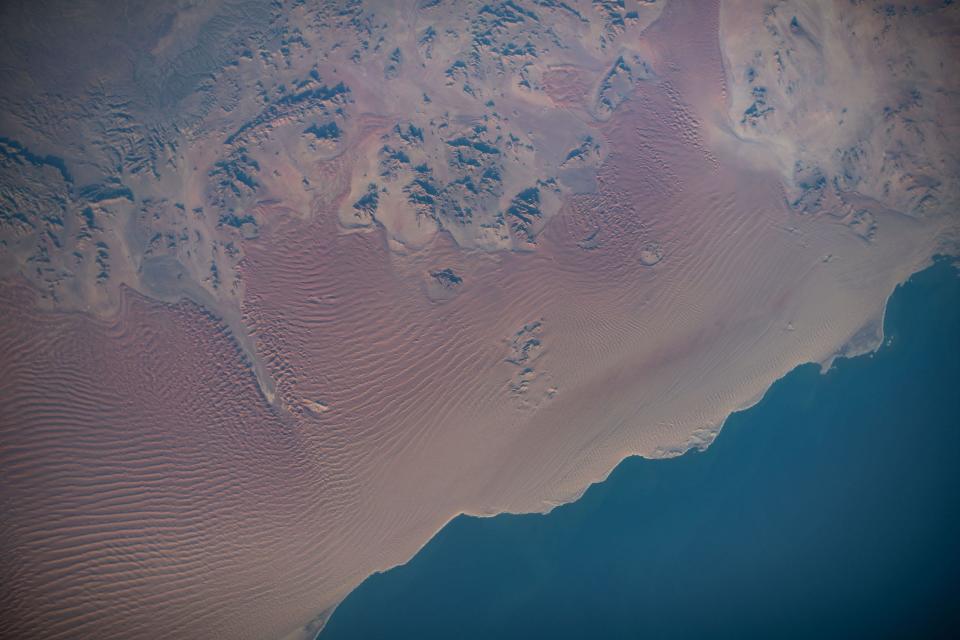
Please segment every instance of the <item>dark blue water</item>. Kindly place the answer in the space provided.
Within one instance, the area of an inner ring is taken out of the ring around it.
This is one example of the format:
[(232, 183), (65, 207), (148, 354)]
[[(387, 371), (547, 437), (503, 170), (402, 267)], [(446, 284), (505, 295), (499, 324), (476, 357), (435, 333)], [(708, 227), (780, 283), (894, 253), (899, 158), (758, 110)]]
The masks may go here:
[(885, 329), (889, 343), (875, 355), (841, 361), (824, 376), (813, 366), (802, 366), (775, 384), (757, 406), (731, 417), (709, 450), (666, 461), (628, 460), (578, 501), (544, 516), (459, 517), (446, 527), (407, 565), (370, 578), (337, 609), (321, 638), (612, 638), (955, 637), (960, 631), (960, 293), (960, 280), (953, 266), (941, 260), (897, 290), (889, 302)]

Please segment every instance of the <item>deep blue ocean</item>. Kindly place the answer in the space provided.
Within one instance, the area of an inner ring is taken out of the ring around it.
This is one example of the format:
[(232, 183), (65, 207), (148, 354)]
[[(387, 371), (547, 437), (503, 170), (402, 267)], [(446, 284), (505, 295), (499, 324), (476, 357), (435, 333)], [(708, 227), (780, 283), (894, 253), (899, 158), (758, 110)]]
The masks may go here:
[(801, 366), (773, 385), (759, 405), (730, 417), (711, 448), (669, 460), (629, 459), (576, 502), (542, 515), (455, 518), (409, 564), (369, 578), (339, 606), (319, 640), (366, 638), (886, 638), (960, 637), (960, 276), (950, 263), (941, 259), (894, 292), (885, 319), (886, 344), (874, 355), (839, 361), (823, 376), (815, 365)]

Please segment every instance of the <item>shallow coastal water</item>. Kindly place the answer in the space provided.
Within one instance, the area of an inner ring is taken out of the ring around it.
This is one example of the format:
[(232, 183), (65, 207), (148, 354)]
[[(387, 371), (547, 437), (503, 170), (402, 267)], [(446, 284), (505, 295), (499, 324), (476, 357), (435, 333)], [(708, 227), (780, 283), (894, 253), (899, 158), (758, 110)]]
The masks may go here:
[(955, 267), (942, 259), (895, 291), (886, 310), (884, 346), (875, 354), (838, 362), (823, 376), (815, 365), (801, 366), (773, 386), (758, 405), (730, 417), (717, 441), (707, 450), (668, 460), (627, 459), (602, 483), (591, 487), (580, 500), (543, 515), (503, 515), (486, 519), (458, 516), (408, 564), (368, 579), (342, 603), (321, 635), (322, 640), (341, 638), (720, 637), (946, 637), (960, 620), (960, 603), (955, 586), (960, 575), (960, 438), (960, 281)]

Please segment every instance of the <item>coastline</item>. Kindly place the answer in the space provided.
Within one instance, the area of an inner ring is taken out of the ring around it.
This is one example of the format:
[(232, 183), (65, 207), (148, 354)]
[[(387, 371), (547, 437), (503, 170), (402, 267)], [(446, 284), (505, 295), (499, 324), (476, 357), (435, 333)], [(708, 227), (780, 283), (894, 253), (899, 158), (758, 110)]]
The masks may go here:
[[(285, 47), (232, 4), (171, 9), (159, 43), (133, 35), (157, 27), (149, 11), (117, 30), (107, 6), (79, 21), (127, 42), (155, 77), (94, 54), (99, 38), (46, 37), (10, 24), (11, 70), (32, 81), (14, 85), (1, 151), (30, 233), (5, 226), (16, 250), (1, 266), (19, 281), (0, 287), (1, 472), (9, 507), (3, 531), (16, 551), (0, 576), (8, 583), (9, 635), (49, 638), (228, 637), (235, 640), (312, 636), (371, 577), (421, 558), (467, 513), (494, 523), (493, 515), (555, 513), (606, 487), (628, 461), (684, 460), (689, 451), (716, 452), (716, 435), (805, 362), (827, 374), (847, 357), (881, 347), (884, 318), (894, 290), (944, 245), (957, 253), (954, 80), (941, 72), (956, 48), (949, 36), (956, 6), (892, 18), (863, 5), (807, 6), (803, 12), (761, 11), (750, 2), (641, 2), (619, 27), (591, 8), (587, 19), (544, 4), (509, 26), (483, 6), (392, 7), (369, 1), (338, 26), (302, 3), (268, 10), (302, 44)], [(206, 70), (156, 112), (134, 98), (160, 99), (163, 79), (176, 79), (182, 54)], [(77, 63), (75, 84), (39, 72), (33, 46)], [(78, 21), (43, 6), (23, 14), (59, 34), (75, 34)], [(469, 40), (485, 24), (504, 37), (480, 52)], [(382, 24), (384, 47), (366, 51), (372, 24)], [(244, 51), (210, 45), (231, 31)], [(135, 99), (112, 109), (105, 86)], [(194, 44), (219, 50), (216, 57), (197, 61)], [(531, 39), (521, 50), (508, 43), (520, 29)], [(430, 43), (406, 36), (430, 24)]]
[(358, 589), (371, 577), (381, 575), (408, 565), (454, 521), (462, 517), (481, 519), (489, 519), (501, 516), (522, 516), (527, 515), (548, 516), (557, 508), (579, 502), (590, 489), (608, 481), (611, 475), (628, 460), (639, 459), (654, 461), (666, 461), (692, 453), (707, 451), (721, 434), (725, 426), (733, 416), (749, 411), (764, 400), (771, 388), (801, 368), (816, 365), (821, 378), (831, 372), (839, 361), (856, 359), (868, 357), (887, 346), (885, 331), (886, 316), (890, 301), (900, 289), (909, 283), (915, 276), (933, 268), (941, 262), (949, 264), (960, 276), (960, 255), (934, 253), (893, 288), (886, 297), (879, 320), (868, 321), (863, 328), (876, 326), (875, 338), (865, 348), (861, 342), (854, 351), (848, 350), (849, 342), (842, 343), (834, 353), (821, 361), (799, 362), (784, 374), (774, 380), (756, 397), (729, 412), (715, 431), (711, 440), (702, 445), (692, 444), (681, 452), (663, 457), (652, 457), (637, 453), (628, 454), (619, 459), (603, 476), (584, 485), (581, 491), (568, 500), (548, 505), (543, 510), (519, 511), (503, 511), (486, 513), (462, 511), (453, 515), (426, 540), (410, 558), (393, 566), (371, 573), (339, 602), (322, 614), (324, 624), (318, 628), (301, 629), (283, 639), (290, 640), (305, 638), (312, 640), (322, 640), (326, 624), (335, 614), (337, 609), (343, 601)]
[[(602, 480), (592, 483), (576, 498), (568, 502), (551, 506), (543, 511), (525, 512), (505, 512), (493, 514), (479, 514), (461, 513), (453, 517), (428, 540), (412, 558), (389, 569), (373, 573), (370, 577), (381, 576), (395, 569), (408, 566), (454, 521), (462, 518), (471, 519), (491, 519), (500, 516), (548, 516), (558, 507), (571, 505), (579, 501), (592, 489), (609, 481), (612, 475), (629, 460), (656, 462), (669, 462), (638, 455), (631, 455), (625, 457), (612, 468)], [(871, 358), (875, 354), (891, 346), (890, 339), (882, 333), (883, 338), (869, 350), (859, 350), (853, 355), (839, 353), (831, 358), (829, 367), (822, 363), (810, 362), (800, 363), (783, 376), (772, 382), (760, 398), (729, 414), (724, 421), (724, 427), (733, 417), (745, 414), (764, 401), (771, 389), (780, 385), (783, 380), (795, 377), (800, 370), (807, 369), (812, 365), (817, 365), (817, 377), (821, 379), (836, 370), (841, 362)], [(888, 297), (884, 305), (884, 319), (880, 329), (886, 330), (886, 315), (890, 302), (902, 288), (908, 286), (915, 277), (938, 268), (941, 263), (949, 267), (954, 278), (960, 276), (960, 256), (940, 254), (934, 254), (926, 265), (914, 272), (895, 287)], [(324, 637), (322, 629), (312, 637), (322, 640)], [(691, 448), (678, 457), (692, 453), (697, 449)], [(698, 450), (701, 453), (709, 451), (711, 445)], [(335, 610), (327, 616), (327, 622), (335, 615)]]

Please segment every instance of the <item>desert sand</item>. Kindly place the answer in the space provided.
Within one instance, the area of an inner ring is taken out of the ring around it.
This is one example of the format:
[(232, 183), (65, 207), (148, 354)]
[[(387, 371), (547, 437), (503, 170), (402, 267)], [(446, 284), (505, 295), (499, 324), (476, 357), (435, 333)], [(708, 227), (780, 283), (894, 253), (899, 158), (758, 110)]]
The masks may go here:
[[(156, 165), (136, 173), (126, 164), (108, 194), (80, 194), (97, 160), (62, 169), (39, 135), (26, 145), (26, 126), (11, 98), (2, 124), (9, 132), (6, 157), (34, 158), (15, 166), (63, 182), (63, 197), (31, 191), (23, 175), (4, 174), (5, 189), (49, 207), (66, 200), (59, 251), (41, 225), (5, 232), (4, 284), (0, 288), (0, 482), (3, 488), (1, 634), (12, 638), (309, 638), (344, 597), (370, 574), (404, 563), (457, 513), (543, 512), (576, 498), (628, 456), (670, 457), (711, 444), (729, 413), (756, 402), (772, 382), (797, 366), (877, 347), (885, 301), (896, 285), (941, 253), (957, 253), (957, 110), (957, 9), (890, 16), (873, 6), (675, 2), (620, 9), (616, 2), (571, 3), (568, 11), (530, 2), (497, 6), (513, 18), (489, 25), (479, 5), (465, 4), (456, 21), (429, 3), (333, 16), (322, 28), (292, 8), (289, 23), (303, 27), (274, 38), (276, 54), (243, 51), (200, 97), (187, 89), (144, 112), (189, 105), (199, 113)], [(184, 44), (212, 28), (210, 14), (171, 13), (168, 35), (151, 42), (153, 56), (199, 54)], [(254, 103), (242, 94), (265, 69), (302, 79), (301, 88)], [(349, 33), (362, 24), (368, 47), (353, 65)], [(479, 25), (490, 27), (490, 48), (468, 41)], [(911, 50), (910, 74), (884, 68)]]

